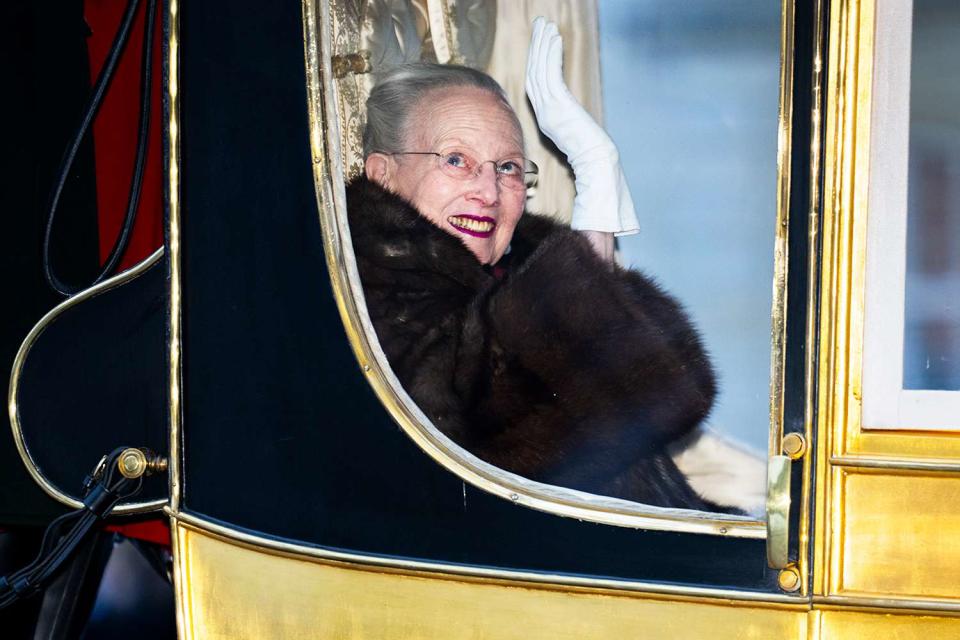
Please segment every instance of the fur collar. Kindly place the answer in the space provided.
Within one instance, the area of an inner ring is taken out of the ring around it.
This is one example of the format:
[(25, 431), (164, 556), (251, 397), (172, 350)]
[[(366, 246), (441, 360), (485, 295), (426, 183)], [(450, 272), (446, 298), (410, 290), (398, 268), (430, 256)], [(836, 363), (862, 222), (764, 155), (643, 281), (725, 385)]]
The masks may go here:
[[(487, 288), (494, 280), (492, 268), (481, 264), (460, 240), (421, 216), (407, 200), (361, 175), (353, 180), (347, 187), (348, 216), (355, 251), (359, 259), (369, 261), (379, 267), (396, 271), (445, 273), (459, 285), (478, 291)], [(552, 235), (569, 235), (570, 231), (547, 217), (525, 212), (518, 224), (513, 237), (509, 254), (501, 258), (500, 265), (514, 268), (527, 259), (534, 250)]]

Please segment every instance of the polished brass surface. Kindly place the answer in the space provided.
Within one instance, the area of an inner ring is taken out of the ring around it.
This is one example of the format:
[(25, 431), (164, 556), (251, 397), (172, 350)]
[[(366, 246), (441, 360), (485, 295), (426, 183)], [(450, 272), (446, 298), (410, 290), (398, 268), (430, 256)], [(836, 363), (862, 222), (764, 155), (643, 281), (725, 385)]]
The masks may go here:
[(806, 451), (806, 441), (802, 434), (796, 433), (789, 433), (783, 438), (782, 445), (783, 453), (792, 460), (796, 460), (802, 457)]
[(117, 465), (120, 472), (125, 478), (134, 479), (141, 477), (147, 471), (148, 465), (147, 457), (144, 452), (136, 448), (128, 448), (122, 452), (117, 461)]
[(854, 594), (850, 595), (812, 596), (812, 602), (816, 608), (824, 610), (832, 609), (854, 611), (862, 611), (876, 613), (895, 613), (906, 612), (930, 615), (960, 617), (960, 603), (953, 599), (935, 598), (908, 598), (904, 597), (890, 598)]
[(885, 457), (869, 455), (850, 455), (846, 456), (831, 456), (830, 461), (831, 465), (841, 467), (854, 467), (878, 469), (929, 471), (938, 471), (952, 473), (960, 473), (960, 461), (931, 458), (932, 459), (919, 459), (904, 457)]
[[(42, 332), (62, 314), (74, 306), (133, 280), (159, 261), (165, 252), (162, 248), (157, 250), (145, 260), (125, 271), (120, 273), (74, 295), (59, 304), (42, 317), (25, 338), (18, 351), (11, 370), (8, 392), (8, 414), (15, 444), (19, 454), (27, 470), (33, 479), (46, 493), (59, 502), (75, 509), (83, 508), (82, 501), (71, 496), (54, 485), (43, 473), (34, 460), (26, 443), (20, 418), (17, 398), (22, 370), (31, 348)], [(155, 510), (167, 502), (163, 498), (148, 501), (132, 502), (119, 505), (112, 510), (116, 514), (129, 514)]]
[(869, 638), (880, 640), (890, 639), (903, 640), (940, 640), (960, 638), (960, 618), (943, 616), (917, 615), (893, 615), (889, 613), (875, 613), (869, 614), (857, 611), (824, 610), (811, 623), (811, 632), (815, 638), (826, 640), (861, 640)]
[[(872, 77), (872, 50), (873, 28), (872, 3), (858, 0), (840, 0), (830, 3), (829, 44), (824, 120), (822, 244), (818, 382), (817, 462), (813, 577), (812, 592), (818, 595), (829, 595), (840, 564), (838, 532), (842, 527), (844, 514), (830, 457), (840, 453), (849, 421), (859, 418), (859, 386), (862, 326), (864, 262), (862, 252), (862, 233), (865, 229), (865, 205), (869, 126), (869, 88)], [(853, 242), (860, 236), (861, 244)]]
[(778, 585), (781, 590), (790, 593), (798, 591), (801, 587), (802, 583), (801, 577), (798, 568), (794, 565), (789, 565), (781, 570), (778, 576)]
[[(817, 250), (820, 232), (820, 195), (822, 156), (821, 134), (822, 130), (822, 118), (821, 99), (825, 78), (822, 53), (826, 29), (824, 18), (824, 0), (815, 0), (812, 7), (814, 14), (813, 22), (811, 86), (810, 140), (803, 143), (809, 143), (810, 151), (809, 182), (807, 186), (810, 194), (807, 233), (809, 255), (807, 267), (808, 285), (806, 296), (807, 315), (805, 333), (804, 385), (805, 389), (803, 429), (806, 442), (814, 442), (815, 403), (817, 398), (818, 315), (815, 311), (819, 297), (819, 256)], [(802, 581), (800, 593), (809, 594), (811, 569), (809, 565), (812, 503), (814, 498), (815, 472), (812, 455), (805, 455), (802, 460), (802, 477), (801, 502), (799, 506), (798, 542), (799, 546), (797, 566)], [(795, 12), (795, 3), (784, 0), (782, 4), (783, 12)]]
[[(166, 75), (167, 115), (166, 132), (168, 160), (167, 173), (167, 241), (169, 249), (169, 282), (168, 339), (169, 368), (168, 372), (169, 458), (166, 464), (169, 482), (169, 503), (165, 509), (179, 510), (181, 483), (180, 474), (182, 417), (181, 412), (181, 326), (182, 302), (180, 234), (180, 193), (179, 170), (180, 155), (179, 132), (179, 0), (169, 0), (166, 18), (167, 42), (167, 71)], [(182, 612), (186, 594), (182, 571), (183, 565), (180, 554), (175, 522), (171, 520), (173, 565), (172, 573), (176, 607), (177, 637), (182, 640), (187, 637), (188, 621)]]
[(955, 512), (956, 495), (960, 487), (960, 433), (874, 431), (862, 424), (862, 383), (867, 231), (874, 79), (884, 72), (875, 68), (875, 0), (841, 0), (831, 4), (829, 62), (825, 122), (823, 244), (820, 319), (816, 532), (814, 552), (814, 595), (829, 602), (861, 602), (948, 611), (957, 610), (960, 594), (954, 577), (960, 572), (960, 555), (955, 542), (960, 536), (960, 519)]
[(612, 589), (623, 591), (634, 591), (674, 598), (699, 598), (787, 604), (793, 605), (806, 602), (802, 597), (718, 588), (565, 575), (496, 568), (490, 568), (379, 556), (288, 542), (233, 528), (193, 515), (165, 508), (165, 512), (172, 518), (172, 523), (222, 540), (257, 549), (267, 553), (333, 562), (344, 562), (377, 569), (427, 572), (462, 577), (503, 580), (553, 585), (558, 587)]
[(879, 597), (938, 598), (960, 598), (960, 545), (956, 542), (960, 527), (960, 512), (957, 508), (957, 497), (960, 493), (960, 477), (941, 474), (930, 475), (919, 472), (906, 472), (896, 475), (878, 471), (846, 469), (839, 471), (840, 497), (845, 509), (842, 527), (838, 533), (840, 562), (838, 575), (834, 577), (833, 592), (838, 594), (875, 595)]
[(331, 284), (348, 338), (361, 370), (381, 401), (402, 429), (434, 460), (464, 480), (484, 490), (524, 506), (564, 516), (625, 527), (681, 531), (733, 537), (763, 538), (766, 534), (766, 524), (752, 517), (660, 508), (578, 492), (574, 490), (534, 482), (485, 463), (456, 445), (436, 428), (409, 397), (394, 375), (378, 342), (365, 307), (347, 222), (344, 183), (347, 169), (340, 140), (342, 120), (337, 111), (340, 105), (332, 88), (335, 80), (332, 68), (330, 4), (325, 0), (303, 0), (305, 58), (312, 161), (318, 209)]
[(404, 568), (371, 566), (344, 561), (309, 559), (245, 545), (194, 529), (174, 518), (175, 577), (180, 589), (177, 603), (180, 639), (231, 638), (515, 638), (526, 640), (541, 638), (745, 638), (813, 640), (860, 640), (866, 637), (935, 640), (958, 637), (960, 622), (957, 608), (931, 615), (928, 602), (845, 598), (802, 600), (796, 604), (749, 602), (696, 596), (629, 592), (608, 588), (550, 585), (498, 578), (453, 576)]
[(166, 473), (169, 468), (169, 459), (159, 455), (148, 456), (147, 463), (147, 473), (150, 474)]
[(767, 541), (766, 545), (768, 565), (772, 568), (785, 568), (788, 564), (789, 519), (791, 499), (790, 489), (791, 481), (791, 459), (786, 456), (772, 456), (769, 461), (768, 466), (766, 513), (767, 513)]
[(319, 561), (267, 553), (209, 536), (174, 521), (178, 552), (177, 571), (183, 590), (177, 606), (184, 622), (181, 638), (452, 638), (578, 639), (583, 638), (806, 638), (807, 606), (642, 594), (605, 589), (559, 588), (538, 584), (373, 568), (342, 562)]
[(167, 179), (168, 217), (167, 241), (169, 249), (170, 289), (168, 317), (168, 344), (169, 362), (168, 381), (170, 434), (169, 455), (169, 504), (174, 509), (179, 509), (181, 484), (180, 476), (182, 412), (181, 379), (181, 331), (182, 301), (180, 227), (180, 184), (179, 177), (180, 155), (179, 124), (179, 0), (169, 0), (168, 18), (167, 101), (168, 118), (166, 131), (168, 155)]
[(786, 329), (789, 226), (792, 154), (794, 47), (794, 1), (784, 0), (781, 5), (780, 59), (779, 89), (776, 218), (774, 245), (773, 296), (771, 314), (771, 363), (769, 421), (770, 435), (769, 456), (780, 455), (783, 432), (783, 394), (786, 351)]

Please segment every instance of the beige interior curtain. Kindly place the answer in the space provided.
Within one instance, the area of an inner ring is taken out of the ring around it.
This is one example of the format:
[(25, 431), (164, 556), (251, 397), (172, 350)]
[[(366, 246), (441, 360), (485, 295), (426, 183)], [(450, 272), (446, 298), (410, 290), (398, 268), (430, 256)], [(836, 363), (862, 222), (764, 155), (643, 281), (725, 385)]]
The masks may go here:
[(365, 102), (378, 73), (398, 64), (419, 61), (463, 64), (477, 68), (486, 68), (493, 48), (497, 6), (496, 0), (329, 0), (333, 25), (333, 59), (341, 139), (341, 151), (347, 177), (358, 175), (362, 166), (362, 133), (365, 122)]
[(602, 125), (602, 100), (600, 76), (598, 11), (597, 0), (502, 0), (498, 4), (493, 53), (487, 71), (502, 84), (521, 121), (529, 157), (541, 167), (538, 186), (528, 204), (529, 210), (547, 214), (569, 223), (575, 194), (573, 178), (565, 159), (539, 131), (524, 89), (526, 55), (531, 33), (531, 21), (538, 16), (544, 16), (557, 24), (564, 41), (564, 77), (569, 88), (589, 113)]

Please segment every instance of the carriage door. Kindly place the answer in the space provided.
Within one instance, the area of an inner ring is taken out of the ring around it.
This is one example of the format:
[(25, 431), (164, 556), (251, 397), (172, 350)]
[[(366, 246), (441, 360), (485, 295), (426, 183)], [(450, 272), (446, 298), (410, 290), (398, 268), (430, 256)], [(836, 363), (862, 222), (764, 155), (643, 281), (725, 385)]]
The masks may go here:
[[(505, 624), (512, 615), (556, 611), (533, 626), (547, 636), (602, 635), (672, 623), (653, 609), (643, 616), (625, 600), (611, 601), (611, 615), (580, 618), (602, 627), (578, 628), (574, 590), (612, 589), (646, 598), (737, 604), (697, 619), (700, 631), (760, 629), (765, 637), (802, 637), (810, 594), (810, 510), (815, 438), (816, 320), (819, 244), (819, 148), (825, 8), (818, 2), (757, 3), (749, 8), (717, 3), (517, 2), (410, 2), (306, 0), (302, 6), (171, 4), (176, 86), (171, 92), (171, 322), (173, 450), (171, 514), (177, 535), (182, 620), (202, 628), (276, 633), (268, 624), (365, 625), (369, 636), (403, 632), (442, 636)], [(400, 385), (379, 345), (363, 301), (345, 210), (344, 183), (359, 170), (364, 100), (378, 70), (409, 60), (454, 62), (486, 69), (504, 85), (526, 129), (529, 155), (543, 168), (550, 187), (532, 192), (530, 206), (565, 220), (574, 192), (567, 170), (537, 134), (521, 90), (530, 20), (543, 13), (557, 21), (566, 40), (568, 86), (618, 143), (643, 230), (619, 242), (620, 263), (649, 272), (682, 301), (699, 327), (718, 370), (722, 392), (695, 459), (676, 459), (719, 502), (735, 496), (743, 505), (737, 514), (665, 509), (531, 480), (484, 462), (443, 435)], [(570, 607), (499, 606), (495, 589), (522, 585), (536, 587), (508, 598), (552, 598), (542, 587), (569, 589)], [(252, 597), (260, 604), (255, 618), (242, 604)]]

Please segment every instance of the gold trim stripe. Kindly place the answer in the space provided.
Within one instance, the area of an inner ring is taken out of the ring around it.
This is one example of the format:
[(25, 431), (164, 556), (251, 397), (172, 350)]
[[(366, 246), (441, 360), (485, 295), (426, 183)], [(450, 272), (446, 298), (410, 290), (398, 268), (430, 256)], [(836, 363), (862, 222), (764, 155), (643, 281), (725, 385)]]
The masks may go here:
[(293, 543), (267, 538), (211, 522), (187, 513), (176, 513), (166, 507), (165, 512), (170, 516), (173, 529), (184, 527), (269, 554), (312, 559), (319, 561), (353, 564), (366, 567), (392, 569), (410, 572), (424, 572), (452, 576), (492, 579), (514, 583), (544, 584), (658, 594), (672, 597), (698, 598), (703, 602), (716, 603), (717, 599), (728, 600), (731, 604), (757, 602), (806, 607), (809, 602), (804, 596), (775, 593), (622, 580), (471, 566), (364, 554)]
[[(169, 506), (164, 510), (179, 509), (182, 485), (180, 480), (182, 415), (181, 396), (181, 317), (182, 310), (181, 285), (179, 157), (179, 0), (169, 0), (167, 18), (168, 37), (167, 64), (168, 119), (167, 123), (168, 161), (168, 242), (170, 249), (169, 270), (170, 274), (169, 327), (168, 413), (170, 422), (168, 475), (169, 485)], [(191, 604), (186, 592), (185, 567), (176, 529), (176, 520), (170, 518), (173, 565), (172, 573), (176, 607), (175, 612), (178, 638), (187, 638), (193, 616), (191, 612), (183, 610)]]
[(831, 465), (838, 467), (854, 467), (868, 469), (878, 469), (912, 471), (927, 471), (951, 473), (960, 473), (960, 461), (952, 460), (932, 459), (894, 458), (879, 457), (875, 456), (849, 455), (847, 456), (831, 456), (830, 461)]
[(180, 435), (182, 427), (181, 368), (181, 317), (182, 313), (179, 164), (180, 160), (179, 125), (179, 33), (178, 0), (170, 0), (169, 8), (168, 75), (168, 101), (169, 105), (168, 136), (169, 163), (168, 168), (168, 239), (170, 254), (169, 266), (170, 272), (169, 344), (169, 410), (170, 432), (169, 467), (169, 497), (171, 508), (179, 509), (182, 487), (180, 477), (182, 455)]
[(778, 135), (776, 214), (774, 253), (774, 268), (771, 331), (771, 364), (769, 422), (770, 433), (769, 456), (781, 455), (781, 443), (783, 435), (783, 405), (786, 347), (786, 335), (787, 287), (789, 256), (789, 227), (792, 151), (792, 126), (794, 58), (793, 54), (794, 34), (794, 3), (789, 0), (783, 0), (781, 10), (781, 24)]
[(832, 595), (828, 596), (813, 596), (812, 600), (816, 608), (825, 610), (834, 608), (847, 610), (854, 609), (890, 615), (889, 609), (895, 609), (899, 613), (912, 611), (921, 612), (935, 612), (939, 615), (949, 615), (953, 617), (960, 615), (960, 602), (948, 599), (936, 599), (898, 598), (851, 595)]
[[(813, 443), (817, 439), (815, 404), (818, 383), (817, 372), (818, 317), (817, 310), (820, 262), (817, 249), (818, 245), (821, 214), (820, 207), (820, 190), (822, 154), (821, 140), (822, 128), (822, 93), (824, 84), (823, 51), (825, 30), (823, 0), (816, 0), (812, 42), (813, 59), (811, 83), (810, 162), (808, 228), (808, 260), (807, 321), (805, 329), (805, 352), (804, 373), (805, 394), (804, 411), (804, 435), (807, 443)], [(801, 593), (808, 594), (811, 588), (810, 546), (811, 542), (811, 509), (814, 499), (814, 450), (809, 446), (807, 452), (803, 457), (802, 468), (803, 485), (801, 492), (798, 567), (802, 581)]]
[[(22, 368), (33, 345), (42, 332), (63, 313), (77, 305), (107, 292), (136, 278), (158, 262), (163, 255), (164, 249), (160, 248), (143, 261), (130, 268), (72, 296), (60, 303), (43, 316), (27, 335), (20, 347), (13, 362), (8, 390), (8, 413), (14, 441), (18, 452), (27, 470), (35, 482), (52, 498), (74, 509), (83, 508), (83, 502), (58, 489), (42, 472), (31, 455), (24, 436), (20, 419), (17, 398)], [(165, 499), (156, 499), (151, 501), (132, 502), (119, 505), (112, 510), (114, 514), (131, 514), (155, 510), (167, 503)], [(96, 461), (90, 461), (91, 468)]]

